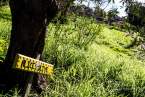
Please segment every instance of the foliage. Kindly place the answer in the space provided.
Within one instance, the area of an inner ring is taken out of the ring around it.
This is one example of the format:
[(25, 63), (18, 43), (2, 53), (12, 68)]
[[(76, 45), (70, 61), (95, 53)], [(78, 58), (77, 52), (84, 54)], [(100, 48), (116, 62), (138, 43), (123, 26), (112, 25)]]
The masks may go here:
[(114, 9), (109, 10), (107, 15), (108, 17), (109, 24), (111, 25), (112, 23), (115, 19), (115, 16), (116, 18), (118, 13), (119, 13), (117, 8), (112, 8)]
[(7, 5), (9, 0), (0, 0), (0, 6), (2, 6)]
[[(50, 24), (49, 28), (47, 28), (52, 30), (48, 30), (52, 33), (48, 33), (48, 37), (47, 40), (46, 45), (48, 49), (46, 49), (45, 54), (51, 58), (50, 60), (55, 61), (54, 63), (63, 65), (72, 64), (72, 62), (68, 62), (65, 60), (69, 60), (66, 58), (73, 58), (74, 56), (70, 55), (73, 53), (71, 52), (76, 53), (73, 51), (78, 51), (82, 49), (87, 49), (87, 46), (95, 39), (97, 34), (99, 34), (100, 27), (101, 26), (97, 25), (91, 21), (86, 20), (85, 17), (82, 21), (82, 18), (78, 17), (70, 17), (70, 21), (76, 21), (74, 22), (70, 22), (66, 25), (58, 25)], [(66, 59), (61, 59), (64, 58), (65, 55)], [(61, 54), (61, 56), (57, 56), (60, 54)], [(51, 50), (52, 48), (53, 50), (53, 51)], [(81, 27), (83, 26), (84, 28)], [(93, 26), (94, 28), (91, 27)], [(72, 59), (71, 61), (73, 61)]]
[(9, 37), (11, 24), (10, 19), (11, 21), (9, 9), (7, 6), (3, 6), (5, 7), (0, 8), (0, 60), (3, 60), (5, 56), (7, 50)]
[[(73, 28), (73, 23), (61, 26), (59, 29), (61, 29), (61, 32), (53, 30), (58, 28), (51, 25), (51, 29), (47, 39), (48, 39), (46, 49), (44, 54), (51, 55), (55, 53), (57, 52), (57, 58), (58, 58), (56, 63), (59, 65), (55, 69), (55, 74), (49, 78), (48, 90), (41, 95), (48, 97), (50, 96), (55, 97), (53, 96), (60, 97), (58, 96), (67, 97), (96, 97), (101, 96), (101, 97), (126, 96), (139, 97), (145, 94), (142, 90), (145, 89), (143, 85), (145, 80), (144, 73), (144, 63), (140, 61), (135, 58), (130, 50), (124, 48), (124, 46), (128, 44), (132, 41), (131, 37), (126, 37), (124, 33), (119, 31), (114, 30), (110, 30), (105, 26), (101, 26), (100, 32), (98, 32), (100, 28), (94, 29), (96, 24), (90, 24), (92, 28), (91, 32), (96, 32), (96, 38), (90, 44), (86, 45), (82, 45), (84, 38), (89, 38), (91, 33), (88, 33), (87, 37), (81, 36), (81, 43), (78, 39), (78, 34), (74, 33), (79, 33), (83, 30), (84, 34), (86, 32), (82, 29), (86, 29), (88, 26), (83, 24), (87, 24), (88, 20), (84, 18), (77, 18), (74, 24), (79, 24)], [(60, 34), (51, 38), (52, 33), (54, 34), (55, 32)], [(52, 46), (52, 41), (57, 38), (57, 45), (55, 42)], [(65, 70), (64, 65), (70, 65)], [(47, 60), (51, 56), (44, 56)], [(50, 47), (57, 46), (57, 48), (52, 48)], [(74, 45), (77, 41), (78, 45)], [(73, 41), (75, 37), (76, 41)], [(50, 51), (54, 53), (49, 53)], [(51, 60), (54, 58), (50, 59)]]
[(144, 10), (145, 8), (143, 4), (142, 3), (134, 2), (132, 4), (127, 7), (126, 11), (128, 14), (128, 22), (132, 24), (133, 25), (137, 26), (138, 27), (143, 27), (145, 24), (145, 20), (144, 16), (145, 18)]
[(96, 6), (95, 9), (94, 13), (96, 18), (99, 17), (103, 18), (104, 20), (106, 17), (106, 13), (100, 6)]
[[(113, 30), (107, 29), (105, 25), (101, 25), (101, 28), (86, 18), (78, 17), (72, 17), (71, 21), (67, 25), (56, 26), (52, 24), (49, 27), (49, 31), (47, 41), (46, 48), (44, 52), (44, 56), (45, 60), (56, 65), (57, 65), (55, 69), (55, 74), (49, 78), (48, 83), (49, 81), (48, 89), (42, 95), (47, 97), (51, 96), (74, 97), (95, 97), (102, 96), (100, 97), (126, 96), (139, 97), (143, 95), (144, 86), (143, 86), (145, 78), (144, 75), (144, 63), (138, 60), (134, 57), (134, 53), (130, 50), (124, 48), (132, 42), (132, 38), (130, 36), (126, 36), (125, 33), (112, 29)], [(95, 35), (93, 41), (88, 41), (91, 42), (86, 44), (88, 45), (83, 45), (84, 42), (92, 36), (92, 31)]]

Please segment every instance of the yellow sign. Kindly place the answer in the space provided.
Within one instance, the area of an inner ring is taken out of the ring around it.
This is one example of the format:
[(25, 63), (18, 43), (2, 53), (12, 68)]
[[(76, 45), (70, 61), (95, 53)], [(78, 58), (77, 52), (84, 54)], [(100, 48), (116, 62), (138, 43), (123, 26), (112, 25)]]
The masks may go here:
[(51, 75), (53, 72), (53, 65), (43, 62), (39, 60), (28, 57), (20, 54), (19, 54), (17, 55), (16, 55), (14, 63), (13, 68), (18, 69), (24, 70), (25, 71), (37, 73)]

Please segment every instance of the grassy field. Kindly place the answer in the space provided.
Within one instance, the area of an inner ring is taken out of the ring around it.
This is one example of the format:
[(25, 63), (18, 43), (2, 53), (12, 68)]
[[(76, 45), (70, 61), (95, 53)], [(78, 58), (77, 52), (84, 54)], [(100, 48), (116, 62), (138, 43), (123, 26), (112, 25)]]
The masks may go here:
[[(145, 93), (145, 63), (141, 60), (136, 57), (135, 49), (127, 49), (126, 47), (131, 44), (133, 40), (131, 36), (127, 36), (125, 33), (114, 29), (110, 29), (105, 25), (101, 24), (97, 24), (92, 20), (83, 17), (79, 17), (74, 15), (70, 16), (67, 24), (59, 25), (61, 24), (50, 24), (48, 28), (48, 32), (47, 34), (45, 48), (43, 53), (43, 57), (44, 61), (52, 64), (55, 66), (54, 70), (54, 74), (48, 78), (48, 85), (47, 90), (42, 93), (42, 97), (144, 97)], [(8, 7), (4, 7), (0, 9), (0, 58), (3, 59), (6, 53), (8, 47), (10, 31), (11, 27), (11, 21), (9, 9)], [(14, 93), (13, 97), (17, 97), (17, 93)]]

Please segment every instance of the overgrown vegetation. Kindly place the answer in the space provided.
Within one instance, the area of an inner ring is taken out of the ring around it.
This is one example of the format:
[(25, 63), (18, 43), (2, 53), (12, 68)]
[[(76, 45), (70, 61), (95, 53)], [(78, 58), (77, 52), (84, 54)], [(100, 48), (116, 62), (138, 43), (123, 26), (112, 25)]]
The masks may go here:
[[(54, 74), (48, 78), (48, 85), (47, 90), (42, 93), (42, 97), (144, 97), (145, 93), (145, 73), (144, 71), (145, 67), (145, 63), (137, 58), (135, 52), (136, 48), (132, 49), (126, 47), (133, 42), (133, 38), (125, 33), (114, 29), (109, 29), (106, 25), (100, 24), (96, 24), (94, 21), (84, 17), (79, 17), (72, 14), (69, 18), (68, 23), (63, 25), (57, 24), (49, 24), (48, 30), (43, 58), (47, 62), (52, 64), (55, 66), (54, 70)], [(3, 7), (0, 12), (0, 57), (4, 57), (7, 49), (10, 31), (10, 24), (11, 26), (10, 17), (10, 13), (8, 7)], [(15, 92), (13, 96), (17, 96), (17, 92)]]

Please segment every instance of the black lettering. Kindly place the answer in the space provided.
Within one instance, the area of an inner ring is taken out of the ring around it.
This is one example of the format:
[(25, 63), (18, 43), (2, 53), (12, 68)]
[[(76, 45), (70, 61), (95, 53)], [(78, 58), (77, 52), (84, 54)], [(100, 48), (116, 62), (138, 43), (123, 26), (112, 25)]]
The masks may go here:
[[(28, 71), (30, 69), (31, 61), (30, 59), (28, 62), (28, 67), (27, 65)], [(27, 60), (28, 60), (28, 59), (27, 58)]]
[(35, 70), (34, 65), (35, 67), (35, 62), (33, 61), (30, 66), (30, 67), (32, 71)]
[(37, 72), (41, 72), (40, 73), (42, 72), (42, 68), (41, 65), (37, 67)]
[(36, 62), (34, 62), (33, 66), (32, 66), (35, 72), (36, 66)]
[(19, 64), (18, 63), (20, 62), (20, 58), (17, 54), (16, 56), (17, 60), (16, 63), (16, 67), (19, 67)]
[(21, 66), (21, 70), (23, 67), (25, 69), (26, 60), (22, 60)]
[(42, 68), (42, 73), (45, 74), (45, 64), (42, 64), (43, 70)]
[(30, 59), (28, 65), (28, 70), (32, 71), (31, 70), (31, 67), (32, 63)]
[(45, 74), (48, 74), (47, 69), (48, 71), (48, 67), (45, 67)]
[(45, 66), (43, 64), (42, 69), (42, 73), (44, 74), (45, 73), (44, 70)]

